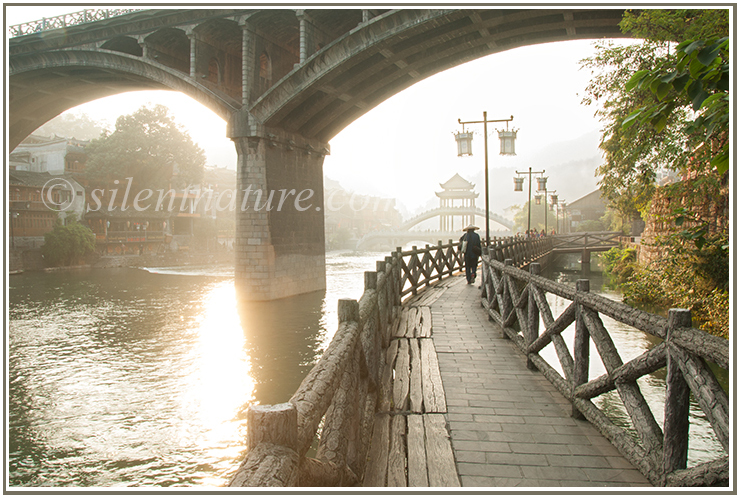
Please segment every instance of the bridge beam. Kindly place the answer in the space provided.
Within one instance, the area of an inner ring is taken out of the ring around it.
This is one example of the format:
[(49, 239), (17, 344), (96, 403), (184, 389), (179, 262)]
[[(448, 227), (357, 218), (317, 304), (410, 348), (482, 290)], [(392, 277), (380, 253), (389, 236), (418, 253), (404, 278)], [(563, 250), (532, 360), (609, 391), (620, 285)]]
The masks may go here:
[(297, 135), (263, 127), (249, 113), (241, 111), (233, 114), (229, 122), (228, 135), (234, 141), (238, 154), (237, 177), (235, 281), (240, 298), (255, 301), (273, 300), (326, 288), (323, 198), (323, 161), (329, 145), (305, 139)]

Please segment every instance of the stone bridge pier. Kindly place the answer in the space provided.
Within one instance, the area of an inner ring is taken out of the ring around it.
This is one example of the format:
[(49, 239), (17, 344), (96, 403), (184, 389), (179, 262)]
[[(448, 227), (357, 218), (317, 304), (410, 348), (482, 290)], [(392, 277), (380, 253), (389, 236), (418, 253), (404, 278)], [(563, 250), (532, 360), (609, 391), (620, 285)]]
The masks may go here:
[(329, 149), (328, 144), (308, 139), (294, 133), (264, 127), (246, 111), (232, 113), (227, 134), (234, 141), (238, 155), (237, 175), (235, 263), (235, 281), (240, 299), (260, 301), (277, 299), (308, 292), (325, 289), (326, 285), (323, 196), (323, 160)]

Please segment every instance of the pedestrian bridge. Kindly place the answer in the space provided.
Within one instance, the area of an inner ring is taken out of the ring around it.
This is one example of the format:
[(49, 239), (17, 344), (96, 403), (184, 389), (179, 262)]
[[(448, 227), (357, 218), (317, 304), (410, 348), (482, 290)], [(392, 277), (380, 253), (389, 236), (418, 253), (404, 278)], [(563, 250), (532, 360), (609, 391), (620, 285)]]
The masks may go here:
[[(419, 241), (434, 245), (441, 241), (458, 241), (463, 231), (412, 230), (413, 227), (433, 218), (442, 217), (469, 216), (474, 215), (484, 218), (488, 215), (484, 209), (473, 207), (438, 207), (419, 214), (405, 221), (396, 229), (389, 229), (373, 231), (366, 234), (356, 242), (356, 250), (363, 250), (373, 248), (394, 248), (404, 246), (412, 242)], [(515, 223), (500, 215), (490, 212), (489, 219), (507, 229), (506, 231), (498, 231), (498, 236), (506, 236), (510, 234)]]
[[(234, 141), (238, 158), (237, 191), (242, 195), (248, 186), (263, 192), (310, 190), (322, 199), (324, 158), (329, 152), (329, 140), (349, 124), (390, 97), (432, 75), (481, 57), (528, 45), (568, 40), (623, 37), (619, 27), (623, 10), (600, 8), (408, 9), (155, 9), (108, 13), (90, 11), (11, 27), (8, 44), (9, 130), (8, 144), (11, 150), (39, 126), (67, 109), (99, 98), (134, 90), (167, 89), (185, 93), (227, 120), (227, 136)], [(302, 210), (288, 202), (282, 211), (269, 214), (237, 211), (235, 279), (243, 299), (268, 300), (325, 288), (323, 210)]]
[[(360, 300), (345, 299), (338, 302), (339, 328), (326, 351), (290, 400), (277, 406), (252, 406), (248, 413), (248, 454), (230, 483), (232, 487), (285, 486), (450, 487), (544, 487), (551, 488), (616, 487), (729, 487), (729, 397), (709, 365), (729, 369), (729, 342), (692, 327), (689, 310), (673, 309), (667, 318), (637, 310), (590, 292), (588, 280), (577, 280), (576, 288), (540, 277), (540, 266), (553, 252), (552, 238), (535, 239), (497, 239), (483, 254), (481, 287), (466, 284), (460, 273), (463, 264), (458, 243), (392, 254), (365, 275), (365, 290)], [(697, 401), (719, 450), (690, 461), (690, 397)], [(657, 342), (629, 358), (617, 349), (610, 323), (622, 323), (654, 336)], [(652, 377), (665, 385), (660, 411), (649, 406), (640, 379), (662, 369), (667, 375)], [(568, 304), (555, 315), (547, 296)], [(554, 350), (552, 361), (546, 361), (546, 346)], [(600, 403), (600, 395), (608, 396), (613, 403)]]

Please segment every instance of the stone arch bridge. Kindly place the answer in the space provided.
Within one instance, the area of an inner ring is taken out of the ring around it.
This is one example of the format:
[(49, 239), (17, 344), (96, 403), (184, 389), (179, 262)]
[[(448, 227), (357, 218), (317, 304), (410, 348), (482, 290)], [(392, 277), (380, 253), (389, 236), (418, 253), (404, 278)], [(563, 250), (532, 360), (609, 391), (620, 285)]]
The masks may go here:
[[(368, 233), (358, 240), (356, 246), (358, 250), (367, 249), (373, 247), (394, 248), (405, 245), (414, 241), (423, 241), (434, 245), (441, 241), (446, 243), (450, 240), (456, 241), (462, 236), (462, 231), (426, 231), (412, 230), (415, 226), (425, 221), (442, 216), (462, 216), (474, 215), (484, 218), (487, 212), (483, 209), (474, 207), (437, 207), (412, 217), (401, 224), (398, 229), (379, 230)], [(512, 235), (511, 231), (515, 223), (495, 213), (489, 213), (489, 219), (507, 229), (496, 235), (500, 237), (507, 235)]]
[[(622, 9), (581, 8), (567, 9), (148, 9), (117, 16), (83, 16), (79, 23), (50, 23), (55, 29), (12, 27), (8, 45), (9, 145), (11, 150), (36, 128), (63, 111), (92, 100), (132, 90), (168, 89), (186, 93), (224, 118), (238, 154), (237, 185), (241, 194), (248, 186), (265, 191), (311, 192), (316, 199), (322, 199), (322, 165), (332, 137), (353, 121), (389, 97), (433, 74), (487, 55), (527, 45), (568, 40), (623, 36), (618, 28)], [(237, 213), (235, 278), (244, 298), (266, 300), (325, 288), (323, 218), (321, 205), (305, 210), (306, 203), (285, 203), (284, 210), (265, 213), (242, 210)]]

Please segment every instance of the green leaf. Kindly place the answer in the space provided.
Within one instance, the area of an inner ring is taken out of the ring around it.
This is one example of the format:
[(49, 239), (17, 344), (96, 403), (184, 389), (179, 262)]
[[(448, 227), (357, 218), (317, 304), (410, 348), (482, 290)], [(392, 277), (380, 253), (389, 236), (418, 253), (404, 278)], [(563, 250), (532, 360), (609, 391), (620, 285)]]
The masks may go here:
[(667, 116), (663, 114), (662, 114), (652, 121), (654, 127), (657, 132), (661, 132), (665, 128), (667, 121)]
[(622, 125), (623, 129), (629, 126), (644, 112), (645, 108), (642, 108), (632, 113), (627, 117), (623, 120)]
[(673, 87), (669, 84), (664, 82), (661, 82), (656, 91), (656, 95), (660, 100), (664, 100), (664, 99), (667, 95), (671, 89)]
[(729, 154), (727, 150), (716, 155), (710, 163), (711, 167), (715, 167), (719, 174), (723, 175), (728, 171), (729, 167)]
[(712, 46), (703, 48), (697, 55), (697, 60), (704, 65), (709, 66), (717, 58), (720, 48)]
[(670, 83), (675, 79), (677, 75), (677, 71), (672, 71), (672, 72), (660, 78), (660, 81), (664, 83)]
[(626, 90), (629, 91), (636, 87), (649, 72), (648, 70), (640, 70), (635, 73), (625, 85)]
[(688, 45), (684, 47), (682, 43), (677, 47), (677, 51), (680, 51), (680, 47), (682, 47), (681, 51), (689, 55), (705, 44), (705, 40), (697, 40), (692, 42)]

